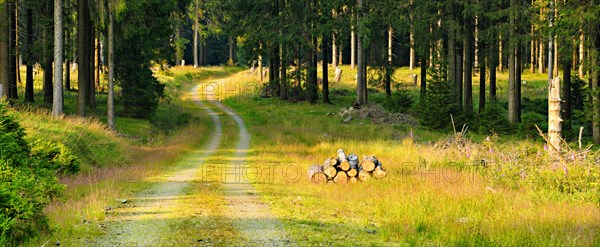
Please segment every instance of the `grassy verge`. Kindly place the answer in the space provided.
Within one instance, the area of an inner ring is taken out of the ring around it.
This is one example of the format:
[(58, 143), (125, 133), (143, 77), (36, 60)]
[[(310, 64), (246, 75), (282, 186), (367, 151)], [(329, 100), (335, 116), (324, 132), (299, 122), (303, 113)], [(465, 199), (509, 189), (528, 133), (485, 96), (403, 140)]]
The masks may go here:
[[(105, 126), (105, 96), (99, 93), (97, 109), (89, 110), (90, 118), (84, 118), (68, 116), (61, 119), (52, 118), (41, 103), (25, 104), (20, 102), (16, 106), (16, 113), (26, 130), (28, 138), (33, 141), (60, 142), (72, 150), (82, 163), (82, 171), (77, 175), (60, 179), (68, 187), (64, 195), (46, 208), (45, 213), (50, 218), (51, 231), (37, 239), (33, 239), (28, 245), (41, 245), (50, 239), (81, 238), (101, 234), (101, 222), (106, 216), (103, 208), (115, 204), (116, 198), (122, 198), (149, 185), (140, 182), (146, 178), (157, 175), (172, 167), (180, 161), (182, 154), (190, 152), (203, 143), (212, 127), (211, 119), (198, 109), (186, 93), (197, 80), (217, 79), (238, 72), (238, 68), (204, 68), (200, 69), (176, 68), (170, 71), (157, 72), (158, 79), (166, 85), (166, 95), (153, 117), (149, 119), (137, 119), (117, 117), (117, 131), (109, 131)], [(66, 114), (74, 114), (75, 92), (67, 92), (65, 98)], [(117, 113), (122, 110), (117, 107)]]
[[(511, 136), (503, 137), (470, 135), (470, 139), (455, 140), (450, 134), (401, 125), (377, 125), (365, 119), (342, 125), (339, 117), (327, 115), (351, 104), (353, 96), (333, 96), (334, 105), (316, 105), (282, 102), (276, 99), (265, 99), (243, 93), (224, 100), (244, 118), (252, 135), (252, 164), (277, 164), (273, 177), (256, 183), (262, 195), (275, 213), (283, 219), (286, 229), (300, 245), (332, 245), (337, 246), (426, 245), (545, 246), (558, 245), (594, 246), (600, 244), (600, 207), (598, 153), (593, 153), (565, 167), (548, 161), (542, 143)], [(305, 177), (306, 168), (314, 163), (320, 163), (327, 157), (333, 156), (339, 147), (360, 156), (374, 154), (381, 159), (388, 171), (387, 178), (366, 183), (342, 185), (311, 185)], [(242, 72), (229, 79), (234, 83), (257, 84), (255, 77)], [(351, 80), (347, 79), (332, 87), (337, 90), (351, 90)]]

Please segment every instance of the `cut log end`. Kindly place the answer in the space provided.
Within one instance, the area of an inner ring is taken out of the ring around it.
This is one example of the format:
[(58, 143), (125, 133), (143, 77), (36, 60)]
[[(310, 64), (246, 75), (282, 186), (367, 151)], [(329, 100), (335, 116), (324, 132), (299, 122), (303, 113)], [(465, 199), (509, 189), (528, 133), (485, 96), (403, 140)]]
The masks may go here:
[(357, 183), (358, 181), (359, 180), (355, 177), (350, 177), (348, 180), (349, 183)]
[(335, 157), (333, 157), (329, 159), (329, 164), (333, 166), (337, 166), (339, 162), (338, 161)]
[(350, 163), (347, 161), (342, 161), (339, 166), (340, 169), (344, 171), (346, 171), (350, 170)]
[(327, 181), (327, 176), (323, 173), (315, 173), (311, 178), (311, 183), (313, 183), (318, 184), (323, 183)]
[(348, 177), (347, 173), (343, 171), (339, 171), (335, 177), (334, 177), (333, 181), (336, 183), (343, 184), (347, 183), (349, 178)]
[(375, 162), (368, 160), (364, 160), (361, 164), (362, 170), (369, 172), (374, 171), (376, 166)]
[(311, 166), (310, 166), (307, 173), (308, 175), (309, 180), (313, 183), (322, 183), (327, 181), (327, 177), (324, 172), (323, 166), (321, 166), (316, 164)]
[(370, 180), (372, 176), (370, 172), (363, 170), (361, 170), (358, 175), (358, 179), (363, 182), (368, 182)]
[(325, 166), (323, 169), (323, 173), (329, 178), (334, 178), (336, 176), (337, 172), (336, 168), (332, 166)]
[(373, 172), (372, 174), (374, 178), (380, 179), (386, 176), (387, 174), (387, 172), (380, 166), (378, 166)]
[(350, 177), (355, 177), (359, 174), (358, 173), (357, 169), (352, 168), (347, 171), (347, 175)]

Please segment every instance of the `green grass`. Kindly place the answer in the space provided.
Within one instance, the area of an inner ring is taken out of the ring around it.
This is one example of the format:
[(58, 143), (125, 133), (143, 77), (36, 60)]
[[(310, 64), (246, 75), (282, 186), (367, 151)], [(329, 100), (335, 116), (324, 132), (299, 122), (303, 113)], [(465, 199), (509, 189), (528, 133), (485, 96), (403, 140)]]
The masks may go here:
[[(252, 164), (278, 164), (274, 179), (257, 183), (260, 193), (271, 208), (284, 222), (286, 229), (300, 245), (367, 246), (395, 245), (540, 246), (600, 246), (600, 169), (597, 165), (599, 154), (593, 152), (568, 164), (568, 176), (560, 165), (550, 162), (539, 139), (527, 140), (517, 136), (491, 136), (488, 142), (485, 135), (468, 134), (469, 140), (455, 142), (447, 141), (452, 132), (440, 132), (421, 127), (383, 125), (373, 124), (367, 119), (341, 125), (341, 117), (327, 115), (353, 103), (353, 95), (332, 97), (333, 105), (282, 102), (276, 99), (262, 99), (253, 94), (228, 98), (224, 101), (244, 118), (252, 135)], [(341, 185), (309, 184), (304, 173), (310, 165), (335, 155), (338, 148), (343, 148), (349, 153), (378, 156), (389, 172), (386, 178), (365, 183)], [(525, 74), (524, 79), (533, 81), (535, 87), (524, 90), (525, 96), (539, 97), (537, 91), (543, 91), (542, 76)], [(345, 76), (339, 85), (333, 84), (331, 88), (351, 90), (354, 84), (346, 67)], [(229, 82), (256, 83), (256, 78), (244, 72), (230, 78)], [(408, 69), (398, 69), (395, 75), (401, 78), (408, 73)], [(505, 74), (500, 74), (499, 84), (503, 84)], [(486, 167), (477, 166), (482, 160), (487, 162)], [(444, 148), (434, 145), (446, 143), (448, 147)]]

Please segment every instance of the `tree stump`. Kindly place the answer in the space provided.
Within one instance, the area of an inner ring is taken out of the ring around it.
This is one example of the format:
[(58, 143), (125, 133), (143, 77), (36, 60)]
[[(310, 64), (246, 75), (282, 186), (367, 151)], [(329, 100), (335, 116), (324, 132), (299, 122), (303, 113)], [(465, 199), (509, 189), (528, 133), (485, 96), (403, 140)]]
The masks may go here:
[(335, 75), (334, 80), (337, 84), (338, 83), (341, 81), (342, 72), (342, 69), (338, 67), (337, 66), (335, 70)]

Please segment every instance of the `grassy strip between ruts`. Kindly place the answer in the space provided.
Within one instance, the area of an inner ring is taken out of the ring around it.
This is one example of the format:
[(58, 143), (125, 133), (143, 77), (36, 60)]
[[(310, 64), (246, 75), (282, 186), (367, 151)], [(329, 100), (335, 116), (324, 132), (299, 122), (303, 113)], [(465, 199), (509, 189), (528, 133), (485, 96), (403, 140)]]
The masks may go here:
[[(444, 148), (431, 144), (450, 135), (416, 127), (371, 124), (370, 121), (355, 121), (349, 124), (340, 124), (341, 118), (326, 115), (352, 103), (351, 96), (334, 98), (334, 105), (311, 105), (304, 103), (288, 103), (273, 99), (264, 99), (240, 92), (234, 97), (226, 97), (225, 102), (237, 111), (245, 120), (253, 137), (251, 164), (269, 169), (254, 180), (264, 199), (284, 222), (287, 230), (300, 245), (362, 246), (367, 245), (457, 245), (546, 246), (561, 245), (594, 246), (600, 244), (600, 201), (598, 180), (600, 176), (594, 154), (567, 167), (549, 164), (541, 143), (510, 137), (491, 137), (472, 136), (472, 140), (453, 140)], [(364, 183), (341, 185), (312, 185), (306, 180), (305, 171), (311, 163), (320, 163), (326, 158), (334, 155), (338, 147), (360, 155), (376, 154), (388, 170), (387, 178)], [(257, 84), (254, 76), (244, 72), (228, 79), (230, 83)], [(489, 162), (482, 167), (481, 160)]]

